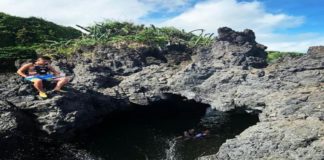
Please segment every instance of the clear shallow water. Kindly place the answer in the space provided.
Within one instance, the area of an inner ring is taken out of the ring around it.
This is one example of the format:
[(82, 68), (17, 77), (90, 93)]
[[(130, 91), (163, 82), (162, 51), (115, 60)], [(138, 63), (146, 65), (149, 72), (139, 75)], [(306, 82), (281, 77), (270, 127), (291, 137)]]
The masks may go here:
[[(134, 110), (127, 113), (115, 114), (99, 125), (91, 128), (85, 133), (79, 136), (77, 140), (79, 145), (93, 155), (102, 159), (113, 160), (191, 160), (204, 155), (215, 154), (222, 143), (238, 134), (248, 127), (256, 123), (258, 120), (257, 116), (253, 116), (248, 114), (234, 113), (227, 117), (228, 120), (223, 125), (209, 128), (209, 123), (207, 128), (201, 120), (204, 116), (206, 111), (207, 105), (191, 102), (193, 101), (183, 101), (176, 99), (158, 103), (151, 106), (134, 106)], [(183, 138), (176, 139), (176, 137), (182, 136), (185, 130), (194, 129), (199, 132), (209, 129), (211, 134), (203, 138), (186, 140)]]

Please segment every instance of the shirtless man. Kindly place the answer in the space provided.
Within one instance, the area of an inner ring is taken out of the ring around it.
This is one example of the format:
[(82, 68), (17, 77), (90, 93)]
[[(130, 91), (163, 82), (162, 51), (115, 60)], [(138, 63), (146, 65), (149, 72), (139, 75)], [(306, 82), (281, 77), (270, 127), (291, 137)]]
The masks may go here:
[[(52, 66), (49, 65), (51, 59), (49, 57), (45, 56), (41, 56), (33, 63), (29, 63), (22, 66), (17, 72), (20, 76), (24, 77), (27, 80), (33, 82), (34, 87), (38, 90), (39, 94), (39, 96), (43, 98), (47, 98), (47, 95), (43, 87), (43, 80), (48, 81), (49, 81), (53, 80), (57, 82), (55, 87), (53, 91), (58, 92), (66, 92), (60, 89), (64, 86), (64, 85), (68, 83), (69, 79), (66, 77), (59, 77), (61, 73), (60, 72), (55, 70)], [(52, 74), (49, 73), (51, 72)]]

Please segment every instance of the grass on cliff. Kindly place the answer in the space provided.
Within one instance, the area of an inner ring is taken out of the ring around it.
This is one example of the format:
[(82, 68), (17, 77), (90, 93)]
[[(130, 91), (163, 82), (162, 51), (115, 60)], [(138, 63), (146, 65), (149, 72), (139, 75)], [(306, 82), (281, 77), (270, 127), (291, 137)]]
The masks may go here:
[[(205, 45), (209, 44), (212, 40), (213, 34), (205, 34), (203, 29), (200, 29), (189, 32), (185, 32), (184, 30), (180, 30), (173, 27), (156, 27), (153, 25), (148, 26), (141, 25), (137, 25), (133, 23), (127, 22), (109, 21), (105, 21), (107, 22), (98, 23), (92, 26), (85, 28), (81, 27), (89, 33), (86, 38), (94, 39), (98, 41), (109, 42), (134, 42), (141, 43), (152, 46), (164, 47), (168, 44), (184, 44), (193, 47), (197, 45)], [(198, 36), (192, 33), (196, 31), (200, 33)]]
[(294, 52), (288, 52), (272, 51), (268, 51), (268, 55), (267, 59), (268, 63), (273, 63), (280, 59), (288, 56), (289, 57), (299, 57), (303, 55), (304, 55), (304, 53)]
[(129, 47), (134, 47), (147, 46), (156, 48), (160, 49), (164, 49), (168, 46), (173, 45), (184, 45), (188, 47), (193, 48), (199, 46), (203, 46), (210, 45), (213, 41), (213, 34), (205, 33), (203, 29), (200, 29), (189, 32), (185, 32), (184, 30), (180, 30), (173, 27), (156, 27), (153, 25), (150, 26), (140, 25), (128, 22), (110, 21), (104, 21), (106, 22), (97, 23), (94, 25), (87, 27), (77, 26), (85, 32), (81, 38), (64, 41), (50, 41), (49, 44), (41, 48), (39, 52), (47, 53), (51, 55), (61, 54), (67, 56), (71, 55), (81, 46), (90, 46), (100, 44), (109, 44), (116, 45), (123, 44)]

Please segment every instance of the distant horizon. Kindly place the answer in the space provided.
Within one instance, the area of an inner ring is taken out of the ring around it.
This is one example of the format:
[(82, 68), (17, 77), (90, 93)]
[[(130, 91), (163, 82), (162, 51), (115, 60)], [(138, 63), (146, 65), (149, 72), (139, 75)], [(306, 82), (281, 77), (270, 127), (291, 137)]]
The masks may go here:
[(120, 1), (106, 0), (86, 1), (88, 0), (70, 1), (59, 0), (55, 1), (47, 0), (27, 0), (23, 1), (13, 0), (0, 0), (0, 11), (13, 16), (26, 17), (37, 17), (61, 25), (74, 27), (78, 25), (86, 26), (107, 20), (125, 21), (140, 24), (162, 26), (171, 26), (188, 31), (200, 28), (204, 29), (208, 32), (217, 34), (217, 28), (226, 26), (238, 31), (242, 31), (245, 29), (252, 29), (255, 33), (258, 42), (267, 46), (269, 51), (301, 52), (306, 53), (309, 46), (324, 45), (324, 23), (320, 18), (324, 11), (324, 2), (318, 2), (315, 0), (310, 0), (306, 2), (301, 0), (286, 0), (284, 3), (279, 0), (177, 0), (126, 0)]

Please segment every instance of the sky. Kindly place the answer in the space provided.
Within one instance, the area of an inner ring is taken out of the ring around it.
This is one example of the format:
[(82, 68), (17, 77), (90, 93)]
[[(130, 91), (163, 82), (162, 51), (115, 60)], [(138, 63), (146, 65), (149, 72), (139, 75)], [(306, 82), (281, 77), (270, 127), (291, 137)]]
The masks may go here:
[(113, 20), (127, 21), (142, 24), (153, 24), (157, 26), (172, 26), (189, 31), (202, 28), (207, 32), (217, 34), (217, 28), (226, 26), (238, 31), (242, 31), (247, 28), (255, 31), (258, 43), (268, 46), (268, 50), (289, 51), (306, 52), (309, 46), (320, 45), (324, 45), (324, 19), (321, 17), (324, 13), (324, 0), (0, 0), (0, 12), (4, 12), (15, 16), (28, 17), (33, 16), (42, 18), (66, 26), (75, 26), (76, 24), (85, 26), (108, 19)]

